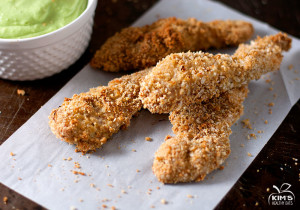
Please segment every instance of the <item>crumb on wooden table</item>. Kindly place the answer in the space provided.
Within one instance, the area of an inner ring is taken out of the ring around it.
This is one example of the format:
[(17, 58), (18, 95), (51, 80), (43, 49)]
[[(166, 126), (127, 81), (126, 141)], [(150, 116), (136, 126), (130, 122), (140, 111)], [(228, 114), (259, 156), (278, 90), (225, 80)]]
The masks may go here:
[(5, 196), (3, 198), (3, 202), (6, 206), (8, 199), (8, 198), (9, 197)]
[(25, 95), (25, 91), (21, 89), (17, 89), (17, 94), (20, 95), (24, 96)]

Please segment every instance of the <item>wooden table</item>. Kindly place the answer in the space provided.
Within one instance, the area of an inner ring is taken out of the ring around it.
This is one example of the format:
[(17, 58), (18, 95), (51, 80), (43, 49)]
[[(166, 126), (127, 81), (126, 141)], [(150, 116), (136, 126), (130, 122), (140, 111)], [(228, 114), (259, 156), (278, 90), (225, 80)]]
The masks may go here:
[[(92, 55), (107, 38), (122, 28), (130, 25), (148, 9), (158, 1), (156, 0), (149, 0), (145, 1), (139, 0), (103, 0), (98, 2), (98, 7), (96, 12), (94, 30), (89, 48), (85, 53), (76, 63), (66, 70), (59, 74), (42, 80), (27, 82), (19, 82), (0, 80), (0, 145), (24, 123), (84, 66), (88, 63)], [(279, 128), (256, 158), (216, 208), (221, 209), (251, 208), (255, 207), (260, 208), (268, 208), (267, 197), (271, 194), (267, 192), (267, 188), (272, 189), (273, 184), (279, 186), (283, 183), (288, 183), (292, 185), (291, 189), (294, 193), (296, 197), (297, 206), (300, 201), (300, 182), (299, 165), (295, 165), (296, 161), (291, 158), (296, 158), (300, 161), (300, 102), (298, 101)], [(270, 24), (277, 28), (300, 38), (300, 1), (296, 0), (253, 0), (250, 2), (242, 0), (219, 0), (233, 8)], [(33, 202), (3, 185), (0, 183), (0, 209), (43, 209), (43, 207)], [(26, 94), (23, 96), (17, 94), (18, 89), (25, 90)], [(4, 196), (8, 196), (8, 201), (5, 206), (2, 200)]]

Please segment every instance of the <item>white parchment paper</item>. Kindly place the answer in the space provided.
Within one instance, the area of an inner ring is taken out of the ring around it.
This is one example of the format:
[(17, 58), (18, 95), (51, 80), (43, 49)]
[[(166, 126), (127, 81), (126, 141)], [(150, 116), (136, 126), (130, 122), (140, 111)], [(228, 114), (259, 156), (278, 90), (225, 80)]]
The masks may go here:
[[(49, 209), (93, 209), (102, 208), (103, 204), (109, 207), (114, 206), (118, 209), (148, 209), (153, 206), (157, 209), (210, 209), (215, 207), (237, 180), (270, 138), (296, 102), (300, 96), (300, 83), (299, 79), (300, 61), (300, 41), (294, 38), (292, 49), (284, 57), (280, 72), (269, 74), (259, 80), (250, 83), (250, 93), (245, 102), (245, 112), (242, 118), (234, 125), (231, 140), (232, 153), (226, 162), (224, 170), (217, 170), (209, 175), (205, 180), (199, 183), (164, 185), (157, 181), (151, 170), (153, 158), (155, 152), (168, 134), (173, 135), (167, 115), (152, 115), (144, 109), (139, 116), (133, 119), (130, 128), (117, 134), (103, 147), (93, 154), (84, 156), (74, 152), (75, 147), (59, 140), (52, 134), (48, 126), (48, 116), (52, 109), (58, 107), (63, 101), (64, 97), (72, 97), (73, 94), (87, 91), (92, 87), (106, 85), (108, 81), (120, 75), (95, 70), (87, 66), (78, 74), (4, 143), (0, 146), (0, 182)], [(187, 1), (177, 0), (162, 0), (137, 21), (134, 26), (149, 24), (161, 17), (176, 16), (182, 18), (194, 17), (200, 20), (207, 21), (218, 19), (242, 19), (252, 22), (255, 28), (255, 35), (262, 36), (279, 32), (265, 24), (230, 9), (218, 3), (200, 0)], [(254, 129), (243, 128), (240, 122), (245, 119), (249, 119)], [(85, 172), (85, 176), (72, 174), (73, 170)], [(249, 140), (247, 136), (253, 132), (257, 137)], [(144, 141), (147, 136), (153, 138), (152, 142)], [(75, 162), (79, 162), (81, 169), (75, 168)], [(234, 49), (222, 51), (232, 53)], [(269, 107), (268, 103), (273, 103), (274, 107)], [(160, 203), (163, 198), (167, 204)], [(268, 114), (270, 108), (273, 114)], [(264, 133), (257, 133), (258, 129)], [(16, 154), (11, 157), (10, 152)], [(292, 69), (287, 68), (292, 64)]]

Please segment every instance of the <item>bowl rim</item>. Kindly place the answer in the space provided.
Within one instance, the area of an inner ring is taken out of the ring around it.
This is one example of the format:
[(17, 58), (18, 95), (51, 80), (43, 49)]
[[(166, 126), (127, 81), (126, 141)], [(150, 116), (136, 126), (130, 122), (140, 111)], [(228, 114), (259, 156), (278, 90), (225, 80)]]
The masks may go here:
[[(0, 50), (3, 46), (5, 49), (7, 44), (10, 49), (12, 48), (10, 47), (15, 47), (20, 48), (20, 44), (29, 44), (38, 40), (44, 40), (49, 38), (48, 42), (47, 42), (41, 45), (44, 46), (50, 44), (49, 41), (52, 43), (54, 41), (58, 41), (70, 35), (84, 24), (85, 24), (89, 16), (94, 14), (94, 10), (95, 10), (97, 4), (97, 0), (88, 0), (86, 9), (75, 19), (66, 25), (60, 28), (48, 33), (41, 35), (27, 38), (7, 39), (0, 38)], [(36, 48), (36, 46), (32, 46), (34, 47), (28, 47), (31, 48)], [(69, 31), (69, 34), (64, 32)], [(13, 45), (16, 44), (15, 46)]]

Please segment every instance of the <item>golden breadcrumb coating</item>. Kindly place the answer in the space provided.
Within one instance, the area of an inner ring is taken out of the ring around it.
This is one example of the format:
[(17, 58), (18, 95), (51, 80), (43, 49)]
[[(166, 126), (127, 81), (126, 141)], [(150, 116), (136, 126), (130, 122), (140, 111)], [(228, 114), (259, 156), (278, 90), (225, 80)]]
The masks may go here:
[(131, 27), (123, 29), (120, 33), (117, 33), (106, 41), (103, 45), (95, 54), (90, 64), (95, 68), (101, 68), (106, 71), (114, 72), (141, 69), (153, 66), (160, 60), (171, 53), (205, 50), (209, 48), (221, 48), (230, 45), (237, 45), (249, 39), (252, 35), (254, 30), (252, 24), (239, 20), (225, 20), (227, 21), (218, 20), (206, 23), (198, 21), (194, 18), (183, 20), (173, 17), (169, 18), (161, 19), (152, 24), (141, 27)]
[(193, 52), (171, 54), (158, 63), (154, 69), (145, 77), (141, 85), (140, 97), (144, 107), (153, 113), (168, 113), (172, 111), (182, 103), (188, 104), (207, 100), (215, 96), (217, 97), (222, 93), (234, 87), (239, 87), (247, 83), (251, 80), (258, 79), (264, 74), (268, 72), (278, 70), (282, 60), (282, 51), (287, 51), (291, 46), (291, 40), (286, 34), (278, 33), (278, 34), (262, 38), (258, 37), (255, 41), (248, 45), (244, 44), (240, 45), (235, 54), (231, 56), (226, 54), (218, 54), (214, 55), (207, 53), (200, 52), (192, 53)]
[(140, 88), (140, 81), (151, 69), (147, 69), (142, 71), (115, 79), (108, 83), (108, 86), (101, 86), (92, 89), (88, 92), (79, 94), (80, 95), (75, 94), (72, 98), (66, 98), (60, 107), (52, 111), (49, 117), (49, 124), (53, 133), (59, 138), (71, 144), (75, 144), (78, 150), (84, 153), (100, 148), (114, 133), (118, 132), (120, 128), (127, 128), (133, 115), (137, 113), (142, 107), (141, 101), (138, 96)]
[(160, 182), (167, 183), (187, 182), (203, 180), (206, 175), (220, 166), (230, 154), (230, 147), (229, 136), (231, 132), (230, 126), (243, 114), (243, 102), (247, 95), (248, 90), (246, 85), (239, 88), (235, 88), (222, 94), (219, 98), (215, 97), (206, 102), (192, 104), (175, 109), (170, 115), (170, 120), (173, 126), (173, 130), (176, 135), (175, 137), (168, 136), (165, 141), (160, 147), (156, 153), (153, 165), (153, 171)]

